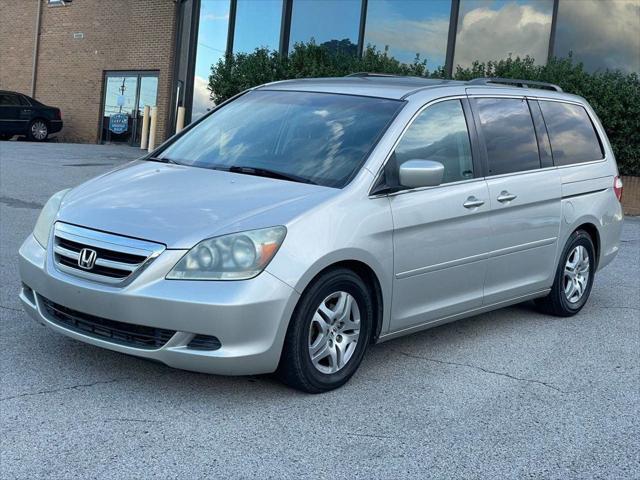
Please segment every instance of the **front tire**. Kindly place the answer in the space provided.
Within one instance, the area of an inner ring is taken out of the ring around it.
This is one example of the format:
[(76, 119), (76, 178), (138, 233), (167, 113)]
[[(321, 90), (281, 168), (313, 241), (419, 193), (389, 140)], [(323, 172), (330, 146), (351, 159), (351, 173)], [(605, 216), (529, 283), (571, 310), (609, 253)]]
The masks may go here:
[(577, 230), (569, 238), (560, 258), (551, 292), (545, 297), (536, 301), (542, 312), (557, 316), (566, 317), (575, 315), (582, 309), (589, 297), (594, 278), (596, 264), (595, 249), (590, 235), (586, 231)]
[(29, 140), (33, 141), (42, 142), (46, 141), (49, 134), (48, 125), (46, 121), (41, 119), (34, 119), (29, 125), (28, 132), (27, 132)]
[(359, 367), (371, 338), (374, 317), (373, 300), (371, 293), (361, 278), (351, 270), (340, 268), (323, 273), (307, 289), (302, 296), (292, 318), (288, 329), (278, 370), (278, 375), (283, 382), (294, 388), (310, 393), (320, 393), (335, 389), (346, 383)]

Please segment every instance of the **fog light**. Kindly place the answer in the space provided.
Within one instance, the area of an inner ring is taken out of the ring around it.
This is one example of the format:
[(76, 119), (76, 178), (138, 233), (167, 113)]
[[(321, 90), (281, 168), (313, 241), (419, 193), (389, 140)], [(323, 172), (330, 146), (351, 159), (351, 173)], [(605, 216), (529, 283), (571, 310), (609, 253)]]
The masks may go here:
[(215, 336), (203, 335), (195, 335), (192, 339), (187, 346), (187, 348), (198, 350), (207, 350), (211, 351), (221, 349), (221, 343), (219, 339)]

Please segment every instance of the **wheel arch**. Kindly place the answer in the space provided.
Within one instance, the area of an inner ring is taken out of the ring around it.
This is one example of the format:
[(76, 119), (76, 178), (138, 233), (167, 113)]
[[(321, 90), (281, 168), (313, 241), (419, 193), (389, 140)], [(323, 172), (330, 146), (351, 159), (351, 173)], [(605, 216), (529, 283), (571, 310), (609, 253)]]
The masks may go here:
[(590, 236), (594, 245), (596, 261), (595, 269), (597, 269), (600, 261), (601, 249), (601, 239), (599, 230), (595, 223), (588, 221), (584, 221), (586, 222), (581, 223), (576, 227), (572, 230), (572, 234), (579, 230), (583, 230)]
[(29, 125), (39, 120), (41, 120), (47, 124), (48, 127), (50, 124), (50, 119), (46, 118), (46, 117), (39, 113), (38, 114), (32, 117), (29, 121)]
[(296, 290), (301, 294), (321, 276), (328, 271), (340, 268), (345, 268), (354, 272), (363, 279), (365, 283), (369, 288), (375, 303), (373, 307), (374, 313), (374, 324), (372, 341), (375, 342), (380, 335), (383, 327), (385, 316), (385, 311), (390, 303), (389, 295), (385, 291), (385, 287), (374, 267), (368, 262), (362, 259), (350, 258), (345, 258), (341, 259), (336, 259), (330, 262), (326, 262), (320, 266), (316, 265), (312, 274), (305, 275), (306, 279), (296, 286)]

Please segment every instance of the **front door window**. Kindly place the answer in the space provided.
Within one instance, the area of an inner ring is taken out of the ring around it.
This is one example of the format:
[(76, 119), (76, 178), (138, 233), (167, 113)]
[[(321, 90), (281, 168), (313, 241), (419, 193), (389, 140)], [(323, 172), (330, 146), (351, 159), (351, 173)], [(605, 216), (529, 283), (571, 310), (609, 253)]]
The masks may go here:
[(143, 110), (145, 105), (156, 106), (158, 78), (157, 73), (113, 73), (106, 74), (104, 92), (103, 115), (101, 129), (101, 142), (106, 143), (124, 143), (132, 145), (139, 145), (140, 141)]

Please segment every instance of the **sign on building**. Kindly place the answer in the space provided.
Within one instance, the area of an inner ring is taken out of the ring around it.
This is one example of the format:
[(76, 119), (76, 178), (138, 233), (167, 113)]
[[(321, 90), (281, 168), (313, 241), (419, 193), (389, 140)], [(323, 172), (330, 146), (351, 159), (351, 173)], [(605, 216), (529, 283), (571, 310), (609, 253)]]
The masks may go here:
[(122, 134), (128, 131), (128, 122), (129, 118), (128, 114), (124, 113), (117, 113), (110, 116), (109, 125), (109, 130), (115, 134)]

